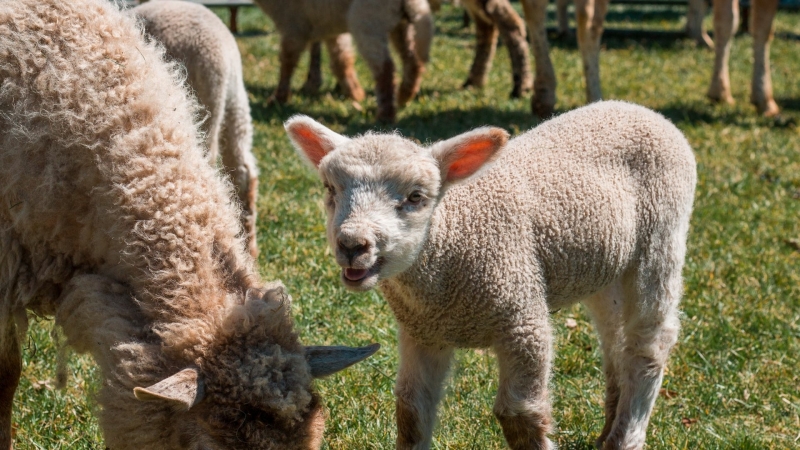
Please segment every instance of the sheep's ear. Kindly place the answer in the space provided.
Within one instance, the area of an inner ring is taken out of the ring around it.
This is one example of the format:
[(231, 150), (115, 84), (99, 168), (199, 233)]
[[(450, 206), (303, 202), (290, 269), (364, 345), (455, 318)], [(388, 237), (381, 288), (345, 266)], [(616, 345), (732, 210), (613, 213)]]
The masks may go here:
[(349, 141), (349, 139), (334, 132), (307, 116), (301, 115), (297, 115), (290, 118), (284, 125), (289, 137), (298, 153), (305, 160), (316, 169), (323, 157), (340, 145)]
[(441, 170), (443, 183), (450, 183), (470, 177), (488, 162), (495, 158), (499, 151), (507, 142), (509, 135), (506, 131), (500, 128), (488, 127), (482, 127), (435, 144), (431, 148), (431, 154), (437, 161)]
[(188, 368), (182, 370), (171, 376), (153, 385), (146, 388), (136, 387), (133, 391), (136, 398), (141, 401), (164, 401), (173, 404), (177, 409), (188, 410), (202, 400), (204, 396), (203, 382), (197, 370), (193, 368)]
[(342, 346), (305, 346), (306, 358), (311, 369), (311, 373), (314, 378), (318, 378), (333, 374), (357, 363), (365, 359), (373, 354), (380, 348), (380, 344), (375, 343), (368, 346), (357, 348)]

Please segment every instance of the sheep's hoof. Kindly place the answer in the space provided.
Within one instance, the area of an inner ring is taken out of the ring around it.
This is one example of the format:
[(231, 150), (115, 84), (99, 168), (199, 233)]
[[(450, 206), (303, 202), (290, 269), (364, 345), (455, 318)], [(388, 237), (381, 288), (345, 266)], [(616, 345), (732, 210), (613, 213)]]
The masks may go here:
[(751, 103), (756, 107), (757, 111), (765, 117), (772, 118), (778, 118), (780, 113), (780, 109), (774, 100), (771, 99), (766, 101), (755, 101), (751, 100)]
[(554, 112), (555, 99), (553, 95), (538, 93), (540, 92), (535, 92), (531, 99), (531, 105), (532, 113), (536, 116), (543, 119), (552, 116)]
[(707, 92), (707, 97), (711, 102), (716, 103), (725, 103), (731, 105), (735, 104), (735, 101), (730, 92), (726, 92), (721, 90), (712, 88)]

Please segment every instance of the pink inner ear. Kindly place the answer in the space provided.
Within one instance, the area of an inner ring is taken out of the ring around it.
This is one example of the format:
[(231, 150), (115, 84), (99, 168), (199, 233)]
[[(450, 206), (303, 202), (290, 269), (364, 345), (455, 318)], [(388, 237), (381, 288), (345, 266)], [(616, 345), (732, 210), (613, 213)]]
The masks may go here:
[(295, 140), (315, 167), (318, 166), (321, 160), (327, 153), (322, 144), (322, 141), (312, 128), (304, 125), (293, 125), (292, 130), (293, 136)]
[(446, 181), (452, 181), (465, 178), (471, 175), (481, 168), (497, 149), (496, 143), (491, 139), (476, 139), (467, 143), (453, 153), (447, 174)]

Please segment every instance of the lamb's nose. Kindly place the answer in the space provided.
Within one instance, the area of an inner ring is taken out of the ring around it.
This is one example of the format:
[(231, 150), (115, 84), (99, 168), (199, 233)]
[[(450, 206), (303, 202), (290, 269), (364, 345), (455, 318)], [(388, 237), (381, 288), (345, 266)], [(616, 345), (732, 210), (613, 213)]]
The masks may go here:
[(347, 257), (347, 258), (351, 262), (357, 257), (368, 251), (370, 247), (368, 241), (365, 239), (357, 239), (338, 239), (337, 245), (340, 252)]

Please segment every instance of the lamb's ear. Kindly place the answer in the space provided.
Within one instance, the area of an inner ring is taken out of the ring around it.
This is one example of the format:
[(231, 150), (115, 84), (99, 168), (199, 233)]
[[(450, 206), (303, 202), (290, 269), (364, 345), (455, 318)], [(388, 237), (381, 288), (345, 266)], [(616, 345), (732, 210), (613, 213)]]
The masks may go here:
[(357, 348), (342, 346), (305, 346), (306, 358), (311, 369), (311, 373), (314, 378), (318, 378), (333, 374), (359, 362), (365, 359), (375, 353), (380, 348), (380, 344), (375, 343), (368, 346)]
[(295, 148), (302, 158), (316, 169), (323, 157), (338, 146), (348, 142), (348, 138), (338, 134), (329, 129), (307, 116), (301, 115), (295, 115), (285, 122), (284, 126)]
[(193, 368), (188, 368), (182, 370), (171, 376), (157, 383), (146, 388), (136, 387), (133, 391), (136, 398), (141, 401), (163, 401), (171, 404), (178, 409), (183, 410), (188, 410), (202, 400), (204, 396), (204, 388), (202, 380), (197, 370)]
[(430, 150), (432, 155), (437, 161), (441, 170), (443, 184), (455, 182), (469, 177), (475, 173), (488, 162), (494, 159), (498, 152), (507, 142), (509, 135), (504, 129), (492, 127), (481, 127), (433, 145)]

